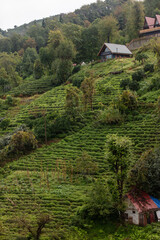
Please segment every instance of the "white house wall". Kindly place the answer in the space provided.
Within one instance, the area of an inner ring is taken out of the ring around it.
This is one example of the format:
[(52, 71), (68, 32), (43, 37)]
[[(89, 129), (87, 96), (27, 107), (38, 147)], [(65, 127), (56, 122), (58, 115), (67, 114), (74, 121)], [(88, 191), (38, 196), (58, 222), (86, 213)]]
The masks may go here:
[(132, 217), (133, 221), (133, 224), (139, 225), (139, 214), (135, 207), (134, 206), (130, 201), (128, 198), (126, 202), (127, 207), (127, 211), (126, 209), (125, 213), (128, 214), (128, 218)]
[(132, 210), (126, 210), (125, 214), (126, 212), (128, 214), (128, 218), (132, 217), (133, 221), (133, 224), (139, 225), (139, 214), (136, 210), (134, 214)]

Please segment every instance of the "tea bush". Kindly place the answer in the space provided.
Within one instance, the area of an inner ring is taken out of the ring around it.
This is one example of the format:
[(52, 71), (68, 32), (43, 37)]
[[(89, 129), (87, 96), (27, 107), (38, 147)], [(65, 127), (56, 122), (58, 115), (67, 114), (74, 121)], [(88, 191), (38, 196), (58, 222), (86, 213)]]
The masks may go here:
[(124, 90), (126, 91), (123, 91), (122, 95), (120, 95), (119, 100), (117, 104), (117, 108), (118, 107), (120, 112), (123, 113), (128, 113), (134, 109), (136, 109), (138, 104), (137, 98), (135, 94), (132, 92), (128, 90)]
[(134, 80), (135, 81), (131, 80), (133, 81), (130, 81), (129, 85), (129, 89), (133, 91), (138, 91), (140, 89), (140, 85), (139, 82)]
[(158, 77), (156, 78), (152, 78), (151, 84), (150, 85), (148, 89), (149, 90), (156, 90), (160, 89), (160, 78)]
[(123, 121), (123, 118), (119, 110), (120, 109), (115, 108), (111, 106), (109, 108), (103, 111), (101, 111), (98, 117), (98, 122), (100, 122), (102, 124), (115, 124), (119, 123)]
[(138, 70), (132, 74), (132, 80), (135, 81), (139, 81), (143, 80), (143, 79), (145, 75), (145, 74), (143, 69), (139, 69), (141, 70)]
[(129, 87), (130, 81), (130, 79), (129, 78), (125, 78), (127, 79), (123, 79), (120, 83), (120, 87), (124, 90), (128, 89), (126, 88)]
[(0, 128), (3, 130), (7, 129), (7, 127), (8, 127), (10, 123), (10, 119), (4, 119), (1, 121), (0, 119)]
[(154, 72), (154, 64), (151, 64), (149, 63), (145, 65), (144, 68), (145, 73), (146, 72), (150, 72), (150, 73)]
[(32, 132), (28, 132), (20, 131), (16, 133), (12, 136), (10, 144), (9, 143), (9, 148), (10, 148), (12, 153), (21, 153), (25, 154), (27, 152), (37, 148), (37, 141), (35, 137)]

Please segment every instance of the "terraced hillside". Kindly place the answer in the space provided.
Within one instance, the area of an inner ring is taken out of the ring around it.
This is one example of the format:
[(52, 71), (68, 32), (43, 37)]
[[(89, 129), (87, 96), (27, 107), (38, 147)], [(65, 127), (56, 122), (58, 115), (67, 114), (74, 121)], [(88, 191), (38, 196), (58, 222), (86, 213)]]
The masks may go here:
[(10, 94), (16, 96), (30, 96), (36, 94), (41, 94), (53, 88), (54, 86), (53, 79), (55, 78), (52, 76), (49, 77), (45, 76), (40, 79), (36, 79), (33, 77), (30, 78), (25, 80), (24, 81), (21, 85), (12, 89), (9, 93)]
[[(22, 98), (20, 99), (21, 101), (21, 105), (11, 108), (10, 110), (1, 112), (0, 117), (4, 117), (4, 116), (11, 119), (11, 122), (9, 127), (5, 132), (1, 132), (1, 134), (12, 131), (18, 126), (24, 123), (25, 119), (32, 115), (44, 112), (44, 111), (48, 113), (58, 112), (62, 112), (64, 108), (64, 104), (66, 91), (66, 86), (59, 86), (61, 87), (56, 87), (42, 95), (35, 95), (36, 99), (30, 98), (25, 98), (27, 99)], [(25, 101), (25, 104), (22, 103)]]
[[(21, 226), (20, 219), (24, 216), (31, 222), (32, 226), (36, 226), (36, 217), (40, 214), (49, 214), (51, 217), (51, 222), (47, 224), (41, 239), (62, 239), (69, 232), (71, 232), (71, 219), (77, 210), (84, 202), (95, 178), (103, 176), (106, 178), (110, 174), (107, 168), (105, 157), (105, 143), (107, 135), (115, 133), (121, 136), (129, 136), (133, 143), (134, 162), (138, 159), (141, 153), (157, 144), (160, 139), (160, 124), (157, 120), (157, 115), (155, 109), (155, 102), (157, 101), (158, 93), (155, 98), (154, 91), (146, 93), (141, 95), (138, 108), (134, 113), (128, 116), (125, 121), (116, 125), (100, 124), (97, 119), (101, 109), (115, 101), (119, 94), (123, 91), (120, 87), (120, 81), (141, 67), (139, 64), (135, 64), (134, 59), (123, 59), (119, 60), (115, 60), (104, 63), (93, 64), (83, 67), (81, 71), (71, 77), (72, 83), (76, 79), (91, 75), (96, 79), (96, 88), (93, 105), (94, 113), (90, 121), (86, 121), (86, 125), (82, 128), (62, 139), (43, 146), (32, 153), (8, 164), (1, 170), (0, 191), (1, 191), (0, 200), (1, 207), (0, 216), (3, 230), (1, 240), (20, 239), (28, 234)], [(10, 126), (4, 133), (12, 130), (17, 126), (25, 122), (25, 119), (31, 114), (35, 114), (42, 111), (49, 113), (54, 112), (62, 113), (64, 111), (66, 90), (70, 85), (56, 87), (37, 97), (27, 104), (21, 105), (17, 110), (16, 107), (6, 111), (5, 114), (9, 117), (13, 114)], [(82, 152), (86, 152), (92, 157), (92, 161), (98, 166), (98, 172), (94, 175), (90, 175), (85, 178), (75, 171), (76, 163), (76, 158), (82, 155)], [(154, 73), (148, 75), (141, 83), (141, 87), (150, 82)], [(116, 74), (111, 73), (123, 70), (122, 73)], [(83, 239), (82, 235), (79, 239)]]

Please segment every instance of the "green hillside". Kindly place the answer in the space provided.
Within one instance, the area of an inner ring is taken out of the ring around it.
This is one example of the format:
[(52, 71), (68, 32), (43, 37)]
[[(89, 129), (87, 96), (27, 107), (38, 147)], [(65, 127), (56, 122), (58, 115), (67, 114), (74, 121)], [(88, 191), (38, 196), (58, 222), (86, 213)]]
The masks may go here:
[[(122, 122), (115, 124), (100, 123), (99, 118), (101, 112), (110, 105), (114, 105), (118, 98), (123, 92), (122, 86), (120, 88), (121, 81), (144, 67), (133, 58), (129, 59), (123, 59), (111, 60), (104, 63), (98, 63), (94, 62), (82, 67), (80, 71), (69, 78), (70, 84), (53, 87), (49, 83), (43, 85), (43, 80), (39, 81), (27, 80), (17, 88), (13, 88), (10, 93), (13, 97), (18, 95), (17, 101), (16, 105), (2, 110), (0, 114), (0, 118), (10, 118), (9, 126), (5, 129), (1, 129), (1, 134), (4, 136), (23, 124), (28, 124), (28, 120), (35, 119), (40, 115), (43, 120), (43, 112), (49, 120), (52, 115), (62, 116), (65, 112), (65, 101), (66, 91), (73, 85), (79, 84), (87, 77), (95, 78), (95, 91), (93, 99), (93, 110), (88, 109), (86, 113), (82, 112), (83, 118), (68, 130), (50, 139), (47, 145), (39, 145), (39, 148), (31, 153), (16, 160), (13, 159), (1, 169), (0, 190), (1, 190), (0, 201), (1, 206), (0, 217), (2, 240), (16, 239), (28, 239), (28, 231), (22, 227), (22, 218), (25, 217), (32, 227), (36, 227), (36, 218), (41, 214), (49, 214), (51, 221), (46, 226), (40, 239), (122, 239), (157, 239), (159, 224), (153, 225), (153, 232), (149, 226), (143, 231), (141, 228), (129, 226), (128, 232), (114, 221), (105, 223), (80, 230), (73, 227), (72, 220), (78, 208), (84, 204), (95, 180), (100, 178), (107, 179), (111, 174), (107, 166), (105, 156), (105, 148), (106, 136), (109, 134), (116, 134), (119, 136), (129, 136), (133, 143), (133, 163), (135, 163), (143, 152), (155, 146), (160, 141), (160, 122), (157, 121), (156, 104), (159, 94), (159, 90), (148, 88), (152, 84), (152, 80), (159, 74), (156, 72), (146, 72), (144, 77), (140, 82), (138, 105), (135, 110), (126, 115)], [(83, 152), (87, 152), (96, 166), (98, 170), (92, 174), (84, 176), (77, 171), (76, 158), (80, 157)], [(155, 62), (155, 59), (152, 53), (148, 52), (148, 63)], [(29, 97), (24, 97), (23, 89), (28, 93), (25, 95), (34, 95)], [(20, 91), (23, 96), (19, 95)], [(147, 236), (153, 236), (149, 238)]]

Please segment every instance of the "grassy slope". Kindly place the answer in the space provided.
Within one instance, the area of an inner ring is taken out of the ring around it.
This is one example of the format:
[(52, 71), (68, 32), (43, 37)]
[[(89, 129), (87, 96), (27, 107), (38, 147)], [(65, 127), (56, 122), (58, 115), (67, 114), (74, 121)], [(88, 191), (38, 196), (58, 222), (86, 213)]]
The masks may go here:
[[(119, 135), (126, 135), (132, 138), (134, 144), (135, 160), (137, 160), (140, 153), (156, 144), (160, 138), (159, 126), (156, 121), (154, 104), (156, 97), (151, 97), (152, 93), (148, 93), (149, 97), (145, 96), (145, 101), (141, 98), (142, 103), (138, 109), (138, 113), (131, 117), (125, 122), (120, 125), (110, 126), (109, 125), (101, 126), (91, 122), (78, 132), (68, 136), (59, 142), (38, 149), (33, 153), (9, 164), (4, 170), (6, 177), (1, 179), (1, 194), (0, 198), (1, 208), (0, 215), (6, 229), (4, 235), (1, 239), (15, 239), (19, 236), (18, 227), (15, 223), (15, 219), (25, 214), (33, 220), (38, 211), (48, 213), (52, 216), (53, 221), (48, 224), (42, 239), (48, 239), (54, 230), (64, 235), (64, 231), (69, 231), (69, 223), (72, 215), (83, 202), (89, 189), (91, 184), (89, 178), (87, 185), (80, 176), (73, 176), (72, 170), (66, 172), (66, 167), (74, 165), (75, 158), (81, 155), (82, 151), (87, 151), (98, 165), (99, 169), (99, 174), (107, 175), (104, 155), (104, 151), (106, 135), (112, 133), (116, 133)], [(94, 99), (94, 108), (97, 109), (104, 104), (107, 105), (113, 101), (118, 94), (122, 91), (119, 86), (121, 80), (140, 67), (134, 63), (133, 59), (127, 59), (123, 60), (116, 60), (84, 67), (75, 77), (81, 74), (87, 75), (92, 74), (96, 79), (96, 91)], [(45, 108), (49, 112), (56, 111), (60, 112), (64, 110), (65, 89), (69, 86), (63, 86), (54, 88), (25, 105), (20, 107), (14, 114), (12, 121), (11, 128), (23, 123), (28, 114), (35, 114)], [(101, 227), (97, 227), (97, 232), (90, 233), (91, 239), (123, 239), (128, 236), (119, 228), (114, 237), (110, 235), (114, 234), (105, 228), (102, 233)], [(117, 75), (111, 75), (110, 72), (121, 70), (123, 67), (124, 73)], [(144, 82), (148, 81), (153, 76), (149, 76)], [(11, 110), (7, 112), (9, 117), (11, 113)], [(131, 239), (135, 239), (134, 233)]]

